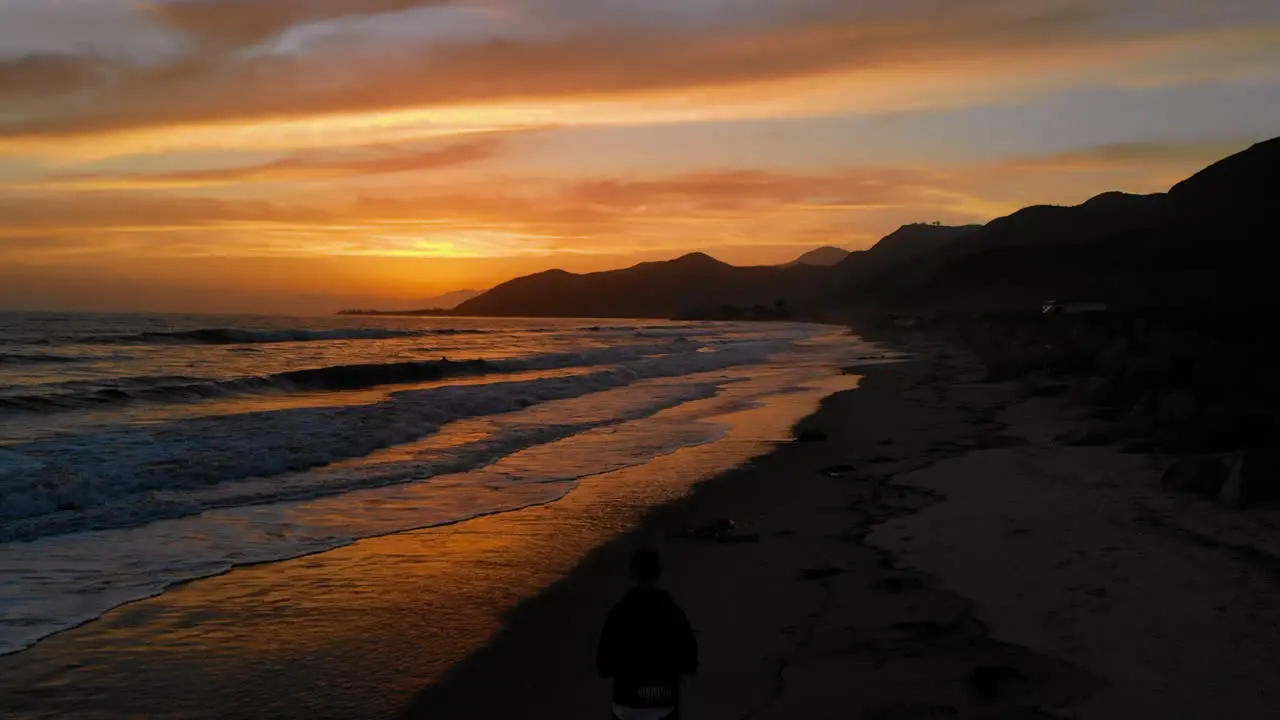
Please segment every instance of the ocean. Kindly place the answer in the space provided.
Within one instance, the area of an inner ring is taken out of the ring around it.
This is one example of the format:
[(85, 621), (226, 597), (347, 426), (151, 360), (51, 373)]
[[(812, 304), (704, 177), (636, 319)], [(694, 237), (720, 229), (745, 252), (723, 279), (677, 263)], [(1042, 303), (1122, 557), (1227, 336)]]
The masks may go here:
[(557, 501), (584, 478), (640, 466), (685, 447), (721, 441), (728, 427), (717, 418), (786, 396), (876, 352), (840, 327), (801, 324), (519, 319), (212, 316), (0, 313), (0, 654), (14, 653), (126, 603), (240, 566), (289, 559), (351, 544), (359, 539), (451, 523)]

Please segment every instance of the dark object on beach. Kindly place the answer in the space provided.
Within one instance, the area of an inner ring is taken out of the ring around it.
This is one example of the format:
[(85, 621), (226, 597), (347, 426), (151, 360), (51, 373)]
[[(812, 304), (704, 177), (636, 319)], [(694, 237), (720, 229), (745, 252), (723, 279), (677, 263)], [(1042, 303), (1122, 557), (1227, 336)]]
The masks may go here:
[(698, 665), (696, 639), (684, 612), (658, 583), (661, 575), (661, 562), (657, 551), (641, 548), (632, 554), (630, 572), (633, 584), (623, 599), (614, 606), (607, 617), (597, 648), (597, 668), (601, 676), (613, 680), (613, 702), (615, 710), (634, 709), (670, 709), (663, 717), (668, 720), (678, 718), (681, 677), (695, 675)]
[(1121, 452), (1132, 454), (1149, 454), (1155, 450), (1155, 446), (1153, 442), (1148, 439), (1140, 438), (1126, 442), (1121, 447)]
[(1166, 490), (1197, 494), (1207, 498), (1214, 498), (1219, 494), (1227, 480), (1228, 468), (1218, 457), (1205, 455), (1184, 457), (1174, 462), (1161, 476), (1161, 484)]
[(1261, 448), (1248, 448), (1237, 453), (1231, 458), (1227, 478), (1217, 497), (1218, 502), (1233, 509), (1243, 509), (1261, 504), (1280, 500), (1280, 471), (1274, 458), (1269, 458), (1269, 466)]
[(953, 707), (945, 705), (935, 705), (910, 702), (896, 702), (864, 710), (859, 716), (859, 720), (944, 720), (959, 717), (959, 712)]
[(1090, 424), (1080, 426), (1058, 436), (1056, 440), (1064, 445), (1073, 446), (1103, 446), (1117, 443), (1123, 435), (1118, 428), (1108, 424), (1095, 422)]
[(804, 569), (801, 574), (801, 579), (811, 581), (820, 580), (842, 574), (846, 571), (839, 568), (828, 566), (823, 567)]
[(756, 542), (760, 539), (757, 533), (749, 533), (742, 531), (732, 519), (722, 518), (713, 523), (705, 526), (693, 528), (684, 528), (678, 537), (688, 539), (726, 543)]
[(826, 441), (828, 437), (827, 433), (817, 430), (802, 430), (795, 435), (795, 442), (815, 442)]
[(979, 697), (990, 700), (998, 698), (1009, 683), (1024, 677), (1022, 673), (1016, 669), (1004, 666), (982, 666), (975, 669), (971, 674), (969, 680), (970, 686)]
[(1001, 434), (995, 434), (993, 435), (985, 435), (979, 438), (975, 444), (975, 448), (980, 450), (1010, 448), (1015, 447), (1024, 447), (1028, 446), (1032, 443), (1024, 437)]
[(920, 578), (907, 575), (891, 575), (877, 580), (871, 585), (872, 589), (877, 591), (884, 592), (891, 594), (900, 594), (905, 592), (923, 587), (924, 583)]
[(1069, 384), (1058, 382), (1050, 383), (1038, 383), (1033, 385), (1030, 389), (1030, 395), (1034, 397), (1058, 397), (1066, 394), (1070, 389)]

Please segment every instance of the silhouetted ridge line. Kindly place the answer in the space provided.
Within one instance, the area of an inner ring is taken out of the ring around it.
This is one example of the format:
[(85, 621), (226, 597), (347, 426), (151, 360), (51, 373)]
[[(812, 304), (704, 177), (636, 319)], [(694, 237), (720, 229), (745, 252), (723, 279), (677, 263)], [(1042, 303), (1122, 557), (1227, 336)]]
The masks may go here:
[(889, 312), (920, 313), (999, 310), (1034, 310), (1047, 300), (1070, 298), (1131, 306), (1183, 305), (1212, 300), (1248, 302), (1251, 277), (1267, 264), (1262, 242), (1274, 225), (1271, 208), (1280, 179), (1280, 138), (1259, 144), (1212, 165), (1164, 193), (1141, 195), (1110, 191), (1075, 206), (1032, 205), (983, 225), (952, 227), (934, 223), (905, 225), (866, 250), (852, 252), (833, 266), (735, 267), (698, 252), (665, 262), (650, 262), (619, 270), (584, 274), (550, 271), (511, 280), (457, 307), (458, 314), (485, 316), (674, 317), (689, 319), (847, 319), (852, 315)]

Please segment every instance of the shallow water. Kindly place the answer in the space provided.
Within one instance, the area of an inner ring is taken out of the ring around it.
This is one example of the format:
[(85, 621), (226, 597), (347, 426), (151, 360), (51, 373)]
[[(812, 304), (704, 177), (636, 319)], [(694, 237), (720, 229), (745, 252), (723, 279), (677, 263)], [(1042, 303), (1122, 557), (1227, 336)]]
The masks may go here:
[[(686, 494), (698, 481), (738, 466), (770, 449), (829, 392), (854, 387), (856, 376), (822, 376), (760, 402), (722, 404), (721, 396), (692, 401), (660, 412), (654, 419), (676, 424), (711, 422), (724, 430), (717, 441), (683, 447), (639, 464), (579, 479), (571, 493), (556, 502), (420, 530), (394, 533), (293, 560), (243, 567), (119, 608), (81, 629), (57, 635), (26, 652), (0, 658), (0, 716), (17, 720), (140, 717), (203, 720), (391, 718), (419, 691), (493, 639), (511, 609), (565, 576), (594, 548), (635, 526), (650, 508)], [(403, 486), (374, 513), (392, 510), (409, 514), (434, 502), (434, 494), (467, 474)], [(565, 654), (590, 666), (592, 647), (581, 643), (562, 647), (531, 647), (531, 663), (548, 653)], [(604, 615), (615, 591), (591, 586), (578, 612)], [(767, 371), (732, 387), (742, 397), (778, 381)], [(526, 459), (566, 449), (553, 442)]]
[(727, 431), (723, 416), (785, 396), (866, 352), (863, 344), (836, 328), (809, 325), (548, 320), (230, 318), (64, 315), (0, 315), (0, 570), (0, 652), (13, 652), (127, 602), (237, 566), (294, 557), (350, 544), (360, 538), (458, 521), (554, 501), (587, 477), (645, 464), (683, 448), (717, 442)]

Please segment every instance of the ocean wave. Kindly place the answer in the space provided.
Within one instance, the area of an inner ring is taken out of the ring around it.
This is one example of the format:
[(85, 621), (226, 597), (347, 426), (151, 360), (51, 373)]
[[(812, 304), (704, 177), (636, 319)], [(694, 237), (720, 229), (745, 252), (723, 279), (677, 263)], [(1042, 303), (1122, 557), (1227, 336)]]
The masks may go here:
[(186, 344), (227, 345), (348, 340), (372, 340), (443, 335), (483, 334), (491, 331), (467, 328), (440, 328), (404, 330), (384, 328), (354, 328), (325, 330), (303, 329), (280, 329), (262, 330), (235, 328), (204, 328), (192, 330), (136, 333), (124, 335), (100, 336), (90, 341), (99, 343), (122, 344)]
[(77, 357), (49, 354), (0, 354), (0, 365), (31, 365), (54, 364), (67, 364), (87, 362), (88, 358)]
[(52, 386), (57, 390), (20, 395), (0, 396), (0, 413), (48, 413), (139, 402), (181, 403), (258, 394), (358, 390), (382, 386), (429, 382), (453, 377), (494, 373), (560, 369), (627, 362), (647, 357), (689, 351), (686, 341), (675, 341), (593, 349), (574, 352), (550, 353), (503, 360), (454, 360), (407, 361), (388, 363), (349, 364), (297, 370), (259, 376), (214, 380), (181, 376), (151, 376), (115, 379), (108, 388), (91, 382), (75, 381)]
[[(191, 491), (327, 466), (337, 461), (366, 457), (373, 452), (434, 435), (442, 426), (460, 419), (504, 413), (629, 385), (643, 380), (682, 376), (766, 361), (780, 346), (768, 343), (745, 343), (718, 352), (651, 356), (627, 364), (578, 375), (402, 390), (372, 404), (311, 407), (186, 419), (156, 425), (127, 427), (89, 436), (49, 439), (0, 449), (0, 541), (33, 538), (88, 529), (146, 524), (156, 518), (203, 512), (205, 505), (183, 500)], [(340, 484), (312, 490), (330, 495), (351, 489)]]
[(132, 402), (183, 402), (248, 395), (305, 391), (333, 391), (363, 389), (384, 385), (434, 381), (448, 377), (496, 371), (491, 364), (482, 360), (452, 361), (444, 359), (436, 361), (415, 361), (342, 365), (282, 372), (271, 375), (220, 380), (205, 380), (175, 376), (152, 378), (127, 378), (114, 381), (115, 386), (78, 391), (0, 397), (0, 410), (28, 412), (56, 411)]
[[(685, 384), (664, 382), (641, 393), (621, 387), (611, 399), (600, 395), (570, 400), (558, 407), (540, 406), (485, 423), (492, 431), (481, 436), (464, 423), (439, 433), (440, 444), (388, 461), (375, 455), (369, 463), (336, 465), (295, 476), (274, 477), (267, 481), (225, 484), (182, 496), (152, 497), (147, 512), (154, 518), (187, 513), (192, 505), (212, 511), (177, 522), (45, 538), (37, 547), (20, 543), (0, 544), (0, 566), (11, 571), (15, 581), (6, 587), (6, 608), (14, 617), (29, 616), (33, 621), (19, 625), (0, 623), (0, 655), (22, 649), (55, 632), (79, 625), (118, 605), (162, 592), (174, 584), (223, 572), (235, 566), (284, 559), (349, 544), (359, 538), (450, 523), (553, 501), (570, 491), (582, 477), (638, 465), (684, 447), (711, 442), (723, 436), (726, 426), (708, 422), (646, 422), (663, 410), (717, 395), (718, 385), (700, 382)], [(287, 495), (294, 501), (282, 506), (262, 503)], [(316, 490), (324, 487), (344, 488), (339, 495)], [(548, 413), (565, 422), (542, 423)]]

